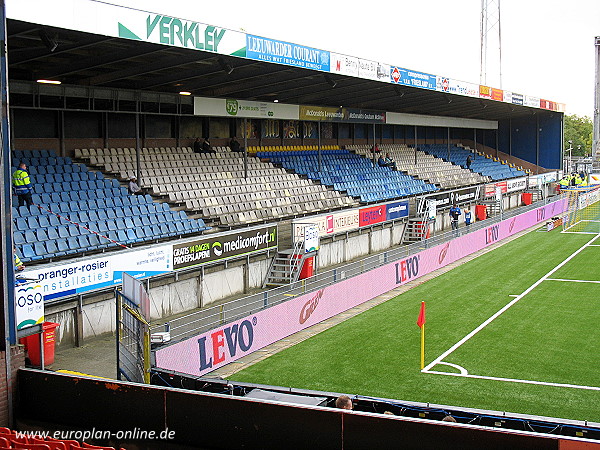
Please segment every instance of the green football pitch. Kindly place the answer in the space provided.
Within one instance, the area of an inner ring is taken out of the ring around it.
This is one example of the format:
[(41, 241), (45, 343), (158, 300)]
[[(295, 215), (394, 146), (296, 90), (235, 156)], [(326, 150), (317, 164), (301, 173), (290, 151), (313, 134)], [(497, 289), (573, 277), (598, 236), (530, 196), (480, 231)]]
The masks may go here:
[[(384, 303), (241, 371), (230, 378), (239, 381), (464, 407), (600, 422), (600, 240), (597, 235), (553, 232), (532, 232), (467, 262)], [(420, 370), (420, 332), (416, 322), (421, 301), (425, 301), (427, 308), (425, 370)]]

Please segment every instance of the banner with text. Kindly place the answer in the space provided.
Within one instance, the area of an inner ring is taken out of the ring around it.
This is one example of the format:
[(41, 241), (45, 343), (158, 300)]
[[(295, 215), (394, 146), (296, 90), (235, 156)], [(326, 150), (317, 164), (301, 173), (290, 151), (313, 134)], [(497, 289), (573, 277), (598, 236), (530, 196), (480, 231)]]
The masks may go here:
[(436, 77), (437, 76), (392, 66), (390, 69), (390, 76), (392, 83), (408, 86), (431, 90), (436, 90)]
[(311, 121), (351, 122), (356, 123), (385, 123), (386, 119), (386, 114), (382, 111), (377, 111), (349, 108), (343, 108), (311, 106), (299, 106), (299, 112), (300, 120)]
[(176, 270), (192, 267), (216, 261), (223, 260), (277, 247), (277, 226), (266, 226), (261, 228), (248, 230), (241, 230), (236, 232), (209, 237), (172, 245), (173, 268)]
[(245, 118), (261, 118), (291, 120), (298, 120), (299, 114), (299, 110), (298, 106), (289, 104), (260, 102), (243, 100), (210, 98), (202, 97), (194, 97), (194, 114), (204, 116), (234, 117)]
[(38, 279), (45, 301), (57, 298), (121, 284), (122, 280), (122, 273), (126, 272), (136, 278), (145, 278), (166, 273), (173, 271), (172, 260), (172, 245), (163, 245), (165, 246), (152, 247), (142, 250), (122, 251), (109, 255), (98, 255), (84, 260), (37, 269), (28, 270), (23, 274), (28, 278)]
[(245, 56), (246, 34), (240, 32), (202, 23), (125, 7), (118, 6), (103, 2), (74, 0), (56, 0), (49, 2), (30, 0), (7, 1), (7, 17), (31, 23), (35, 23), (101, 35), (136, 40), (146, 42), (228, 55)]
[(15, 286), (15, 311), (17, 331), (44, 322), (44, 299), (42, 287), (37, 281), (31, 281), (26, 283)]
[(328, 51), (321, 50), (292, 43), (270, 39), (252, 35), (246, 35), (246, 57), (250, 59), (292, 66), (321, 71), (330, 72), (330, 55)]

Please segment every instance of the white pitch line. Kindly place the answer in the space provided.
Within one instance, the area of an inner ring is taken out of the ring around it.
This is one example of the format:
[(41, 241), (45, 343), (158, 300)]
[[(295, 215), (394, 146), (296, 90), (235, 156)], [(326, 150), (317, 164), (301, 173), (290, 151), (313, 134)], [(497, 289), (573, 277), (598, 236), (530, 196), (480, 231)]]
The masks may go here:
[(541, 278), (532, 285), (521, 294), (515, 298), (489, 318), (441, 355), (424, 368), (422, 372), (428, 371), (443, 360), (458, 348), (499, 316), (549, 277), (592, 243), (600, 237), (600, 233), (593, 238), (573, 253), (563, 261)]
[(424, 368), (424, 373), (444, 375), (459, 377), (471, 378), (488, 380), (530, 384), (547, 386), (558, 387), (572, 388), (586, 390), (600, 391), (600, 387), (579, 385), (563, 383), (544, 382), (540, 381), (516, 379), (499, 377), (481, 376), (469, 374), (455, 373), (425, 370)]
[[(445, 362), (441, 362), (438, 364), (446, 365), (454, 368), (458, 370), (459, 370), (460, 374), (464, 376), (468, 375), (468, 371), (463, 367), (459, 365), (451, 363)], [(432, 372), (427, 372), (430, 373)]]
[(600, 281), (587, 280), (583, 280), (565, 279), (557, 279), (549, 278), (545, 281), (556, 281), (567, 282), (586, 283), (600, 283)]

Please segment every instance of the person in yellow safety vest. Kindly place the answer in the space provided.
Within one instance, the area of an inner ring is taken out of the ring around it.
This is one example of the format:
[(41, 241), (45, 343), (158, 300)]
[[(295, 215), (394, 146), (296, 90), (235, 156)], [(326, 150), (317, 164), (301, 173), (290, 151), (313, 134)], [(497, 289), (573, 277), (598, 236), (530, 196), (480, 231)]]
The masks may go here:
[(13, 173), (12, 178), (12, 182), (14, 191), (18, 198), (18, 203), (20, 207), (26, 205), (28, 206), (33, 205), (32, 193), (33, 189), (28, 172), (27, 171), (27, 167), (25, 163), (21, 162), (17, 170)]
[(558, 183), (561, 189), (563, 189), (569, 186), (570, 182), (568, 174), (567, 176), (564, 176)]
[(581, 184), (582, 180), (579, 174), (577, 172), (574, 176), (574, 182), (576, 186), (579, 186)]
[(17, 271), (21, 271), (25, 269), (25, 267), (16, 252), (16, 249), (13, 245), (14, 257), (14, 270)]
[(580, 182), (579, 186), (586, 186), (588, 185), (587, 181), (587, 177), (582, 177), (581, 180), (581, 184)]

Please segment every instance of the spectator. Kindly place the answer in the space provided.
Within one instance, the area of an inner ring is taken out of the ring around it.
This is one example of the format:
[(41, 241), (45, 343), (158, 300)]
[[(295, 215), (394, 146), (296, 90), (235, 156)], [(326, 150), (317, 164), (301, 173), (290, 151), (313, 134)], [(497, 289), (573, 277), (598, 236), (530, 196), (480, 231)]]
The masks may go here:
[(396, 170), (396, 164), (392, 157), (391, 159), (390, 153), (386, 153), (386, 156), (385, 161), (386, 165), (394, 170)]
[(14, 191), (18, 198), (18, 203), (20, 207), (26, 205), (28, 206), (33, 205), (32, 193), (33, 189), (28, 172), (27, 171), (27, 167), (25, 163), (21, 162), (17, 170), (13, 173), (12, 180)]
[(231, 139), (229, 146), (232, 152), (238, 152), (243, 151), (243, 150), (240, 145), (240, 144), (235, 136)]
[(451, 218), (451, 225), (453, 231), (454, 229), (457, 234), (458, 230), (458, 223), (459, 217), (461, 214), (461, 209), (454, 202), (454, 204), (451, 209), (450, 208), (449, 214)]
[(352, 402), (349, 396), (345, 395), (340, 395), (336, 400), (335, 404), (336, 408), (341, 409), (343, 409), (352, 410), (353, 408)]
[(382, 167), (386, 167), (386, 165), (384, 157), (381, 154), (378, 159), (378, 166)]
[(472, 163), (471, 155), (468, 155), (466, 161), (466, 167), (469, 171)]
[(197, 137), (193, 144), (193, 149), (194, 153), (201, 153), (202, 151), (202, 145)]
[(13, 245), (14, 259), (14, 267), (15, 271), (23, 271), (25, 268), (24, 264), (22, 262), (16, 252), (16, 249)]
[(380, 153), (380, 150), (377, 144), (376, 144), (370, 149), (371, 153)]
[(130, 178), (130, 179), (128, 187), (128, 190), (131, 195), (142, 195), (144, 194), (141, 188), (137, 183), (137, 178), (134, 176)]
[(205, 153), (216, 153), (216, 152), (212, 147), (210, 143), (209, 138), (205, 138), (203, 143), (202, 144), (202, 152)]
[(464, 209), (464, 213), (465, 225), (468, 229), (472, 221), (472, 214), (470, 210), (468, 209)]

